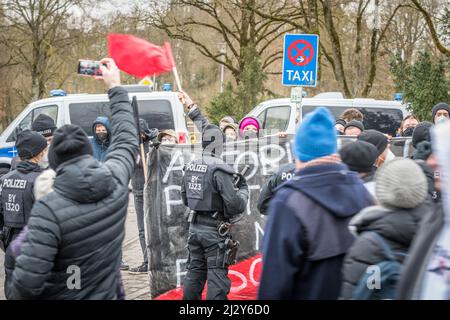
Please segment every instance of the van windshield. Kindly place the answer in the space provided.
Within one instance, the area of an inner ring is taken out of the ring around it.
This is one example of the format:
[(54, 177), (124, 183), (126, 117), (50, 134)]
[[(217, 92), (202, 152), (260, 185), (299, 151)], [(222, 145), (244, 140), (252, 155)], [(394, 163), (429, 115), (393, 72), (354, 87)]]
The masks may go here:
[[(363, 121), (365, 129), (374, 129), (392, 136), (395, 136), (403, 118), (403, 114), (400, 109), (390, 108), (362, 107), (357, 107), (357, 109), (363, 113), (364, 119)], [(325, 106), (331, 111), (336, 120), (337, 120), (344, 110), (348, 109), (348, 107), (340, 106)], [(305, 104), (302, 108), (302, 119), (307, 114), (313, 111), (313, 110), (319, 106), (305, 106)]]
[[(169, 100), (138, 100), (138, 104), (139, 116), (147, 121), (149, 128), (158, 128), (159, 130), (168, 129), (175, 129), (173, 114), (171, 104)], [(92, 124), (98, 116), (105, 116), (110, 118), (109, 102), (87, 102), (85, 103), (71, 103), (69, 106), (69, 112), (72, 125), (73, 124), (81, 126), (84, 131), (90, 136), (92, 136)]]

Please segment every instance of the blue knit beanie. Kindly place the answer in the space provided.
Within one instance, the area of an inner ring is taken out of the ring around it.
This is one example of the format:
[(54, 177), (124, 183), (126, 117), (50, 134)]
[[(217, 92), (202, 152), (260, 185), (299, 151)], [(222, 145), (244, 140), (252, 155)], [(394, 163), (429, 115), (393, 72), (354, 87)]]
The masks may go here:
[(303, 162), (307, 162), (315, 159), (333, 154), (337, 152), (337, 138), (334, 117), (328, 109), (324, 107), (319, 107), (305, 117), (296, 132), (294, 149), (296, 158)]

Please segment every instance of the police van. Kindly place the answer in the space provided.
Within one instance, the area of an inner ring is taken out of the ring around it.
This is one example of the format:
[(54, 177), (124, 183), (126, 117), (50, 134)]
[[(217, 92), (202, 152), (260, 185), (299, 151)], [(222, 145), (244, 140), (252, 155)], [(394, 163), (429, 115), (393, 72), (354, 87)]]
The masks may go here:
[[(53, 118), (58, 127), (67, 124), (77, 124), (86, 132), (88, 136), (92, 136), (92, 125), (97, 116), (110, 116), (109, 101), (107, 94), (68, 94), (61, 90), (52, 90), (50, 98), (42, 99), (29, 104), (0, 135), (0, 176), (9, 171), (11, 159), (18, 154), (15, 145), (17, 134), (22, 130), (31, 128), (31, 124), (38, 115), (45, 114)], [(184, 113), (183, 106), (179, 100), (176, 92), (167, 91), (151, 92), (148, 86), (131, 85), (123, 87), (129, 92), (130, 102), (133, 96), (137, 96), (139, 115), (148, 122), (149, 128), (172, 129), (177, 132), (179, 143), (188, 143), (188, 130)]]
[(295, 132), (297, 121), (301, 122), (302, 118), (316, 108), (321, 106), (326, 107), (331, 111), (337, 120), (343, 111), (349, 108), (355, 108), (362, 112), (364, 116), (364, 125), (366, 129), (375, 129), (387, 134), (394, 136), (402, 121), (409, 113), (401, 101), (393, 101), (369, 99), (344, 99), (342, 93), (336, 92), (320, 93), (312, 98), (303, 98), (300, 104), (292, 103), (290, 98), (274, 99), (263, 102), (246, 115), (251, 116), (256, 118), (260, 121), (262, 128), (266, 134), (283, 131), (293, 135)]

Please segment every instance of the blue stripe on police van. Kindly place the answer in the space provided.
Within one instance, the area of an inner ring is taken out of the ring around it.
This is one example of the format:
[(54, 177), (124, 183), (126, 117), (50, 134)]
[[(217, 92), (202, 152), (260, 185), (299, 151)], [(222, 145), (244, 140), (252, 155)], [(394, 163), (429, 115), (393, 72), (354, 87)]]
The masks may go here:
[(0, 157), (4, 157), (11, 158), (15, 157), (17, 154), (17, 150), (15, 146), (11, 146), (13, 147), (0, 148)]

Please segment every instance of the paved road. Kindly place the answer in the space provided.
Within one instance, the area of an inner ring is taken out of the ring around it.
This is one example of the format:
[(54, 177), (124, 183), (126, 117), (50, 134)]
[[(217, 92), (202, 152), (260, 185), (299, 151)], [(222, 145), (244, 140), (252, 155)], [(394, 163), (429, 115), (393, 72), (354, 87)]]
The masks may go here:
[[(123, 244), (123, 257), (126, 263), (133, 267), (140, 265), (143, 260), (142, 254), (138, 238), (138, 233), (132, 193), (130, 195), (129, 207), (125, 230), (125, 238)], [(149, 300), (150, 298), (148, 294), (149, 292), (148, 278), (147, 274), (141, 275), (134, 275), (130, 274), (126, 271), (122, 271), (122, 274), (125, 290), (127, 300)], [(4, 254), (0, 249), (0, 300), (5, 300), (4, 291)]]

